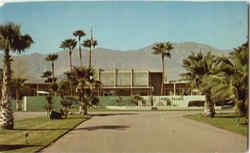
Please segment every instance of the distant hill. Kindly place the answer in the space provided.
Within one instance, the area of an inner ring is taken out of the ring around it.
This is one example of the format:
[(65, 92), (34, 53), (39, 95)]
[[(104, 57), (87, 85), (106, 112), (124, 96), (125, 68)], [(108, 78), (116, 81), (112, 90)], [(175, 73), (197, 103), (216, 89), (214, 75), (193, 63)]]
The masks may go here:
[[(113, 68), (126, 69), (132, 69), (130, 68), (138, 69), (147, 69), (155, 71), (162, 71), (161, 59), (159, 55), (152, 55), (152, 45), (143, 48), (135, 50), (121, 51), (101, 48), (97, 48), (93, 51), (92, 62), (95, 68), (99, 68), (108, 69)], [(166, 64), (167, 80), (175, 80), (179, 78), (179, 74), (184, 72), (182, 65), (183, 59), (190, 55), (192, 51), (196, 53), (200, 51), (206, 52), (211, 51), (217, 55), (224, 55), (228, 54), (231, 50), (223, 50), (214, 48), (205, 44), (198, 43), (192, 42), (186, 42), (182, 43), (173, 43), (174, 48), (172, 52), (172, 57), (166, 59)], [(13, 70), (18, 69), (23, 66), (27, 67), (23, 72), (30, 78), (30, 82), (38, 81), (42, 81), (40, 77), (43, 72), (51, 69), (50, 63), (45, 60), (46, 55), (37, 53), (27, 54), (29, 55), (19, 56), (15, 56), (13, 61), (20, 61), (13, 64)], [(55, 71), (56, 75), (62, 77), (63, 73), (67, 70), (69, 70), (69, 62), (68, 51), (61, 51), (56, 53), (60, 56), (55, 63)], [(79, 65), (78, 48), (73, 51), (72, 57), (73, 65)], [(84, 65), (88, 65), (88, 59), (89, 53), (87, 49), (83, 49), (83, 55)], [(3, 57), (4, 56), (0, 55), (0, 60), (3, 61)]]

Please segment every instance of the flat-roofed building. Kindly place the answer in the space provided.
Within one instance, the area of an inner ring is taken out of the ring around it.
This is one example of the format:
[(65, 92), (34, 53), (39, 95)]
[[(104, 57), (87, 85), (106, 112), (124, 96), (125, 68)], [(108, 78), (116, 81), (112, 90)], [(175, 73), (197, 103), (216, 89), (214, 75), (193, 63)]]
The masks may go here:
[(100, 95), (121, 95), (126, 96), (139, 94), (140, 95), (151, 95), (153, 91), (154, 87), (150, 84), (151, 77), (151, 72), (148, 70), (139, 70), (129, 69), (125, 70), (125, 69), (121, 70), (117, 69), (99, 69), (97, 73), (97, 79), (101, 81), (103, 85), (101, 90)]
[[(98, 89), (95, 89), (95, 94), (100, 96), (111, 95), (121, 96), (140, 95), (144, 96), (148, 95), (161, 96), (162, 72), (158, 71), (133, 69), (97, 69), (94, 77), (102, 82), (102, 87)], [(164, 83), (164, 95), (188, 95), (192, 94), (190, 88), (189, 82), (181, 81), (169, 81)], [(38, 95), (39, 91), (49, 91), (49, 84), (40, 82), (38, 83), (33, 82), (29, 82), (24, 84), (32, 89), (32, 95)], [(65, 94), (70, 94), (69, 88), (68, 91), (65, 91)], [(75, 95), (77, 93), (72, 93)]]

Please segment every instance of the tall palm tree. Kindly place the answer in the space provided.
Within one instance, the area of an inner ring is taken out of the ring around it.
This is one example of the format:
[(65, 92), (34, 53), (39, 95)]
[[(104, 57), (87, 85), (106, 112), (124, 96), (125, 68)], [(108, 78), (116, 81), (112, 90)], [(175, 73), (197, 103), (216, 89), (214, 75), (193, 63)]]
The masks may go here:
[(54, 62), (58, 59), (58, 55), (56, 54), (49, 54), (45, 59), (50, 62), (51, 62), (52, 70), (52, 74), (53, 78), (52, 79), (54, 84), (55, 80), (55, 73)]
[(191, 82), (191, 86), (194, 88), (198, 88), (200, 90), (206, 95), (207, 109), (205, 109), (205, 115), (207, 116), (214, 117), (215, 114), (214, 103), (212, 100), (212, 87), (208, 85), (207, 78), (217, 73), (218, 66), (220, 61), (218, 60), (217, 56), (213, 55), (210, 51), (205, 56), (201, 51), (197, 54), (194, 54), (194, 53), (183, 60), (183, 66), (186, 70), (187, 72), (181, 74), (184, 80), (187, 80)]
[(78, 37), (79, 52), (80, 62), (80, 66), (83, 66), (82, 58), (81, 45), (80, 46), (81, 37), (85, 36), (87, 34), (83, 33), (85, 32), (81, 30), (77, 30), (72, 34), (76, 37)]
[(73, 68), (72, 63), (72, 52), (75, 47), (76, 47), (77, 43), (78, 42), (74, 39), (68, 39), (64, 40), (64, 41), (61, 46), (67, 48), (69, 52), (70, 64), (70, 70), (71, 72)]
[(10, 98), (10, 92), (11, 68), (11, 62), (13, 59), (11, 58), (10, 51), (17, 53), (21, 53), (25, 51), (25, 49), (29, 48), (33, 42), (32, 38), (30, 35), (26, 34), (23, 35), (20, 30), (21, 30), (21, 26), (20, 25), (16, 25), (13, 23), (9, 23), (5, 25), (0, 25), (0, 50), (4, 50), (4, 58), (3, 75), (2, 90), (2, 94), (0, 122), (0, 127), (7, 129), (13, 129), (14, 125), (13, 117)]
[(152, 49), (153, 49), (153, 54), (157, 54), (156, 55), (160, 54), (162, 59), (162, 78), (161, 91), (161, 95), (163, 95), (164, 89), (164, 83), (167, 78), (165, 78), (165, 57), (171, 58), (171, 51), (174, 47), (173, 46), (170, 42), (165, 43), (161, 42), (162, 43), (158, 43), (154, 45)]
[(87, 40), (86, 40), (82, 43), (82, 47), (83, 46), (87, 48), (89, 48), (89, 68), (92, 67), (92, 47), (94, 47), (95, 48), (98, 44), (97, 40), (93, 40), (89, 39)]
[[(78, 42), (74, 39), (67, 39), (63, 41), (60, 47), (62, 47), (67, 48), (69, 52), (70, 64), (70, 71), (71, 73), (73, 69), (72, 60), (72, 52), (75, 47), (76, 47), (77, 43)], [(73, 93), (72, 85), (70, 82), (70, 93), (72, 97)]]

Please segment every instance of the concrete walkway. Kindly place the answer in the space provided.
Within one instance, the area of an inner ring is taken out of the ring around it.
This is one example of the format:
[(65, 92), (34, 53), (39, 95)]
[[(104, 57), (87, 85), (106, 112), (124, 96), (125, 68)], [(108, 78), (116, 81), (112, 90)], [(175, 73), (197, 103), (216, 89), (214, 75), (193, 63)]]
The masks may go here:
[(246, 152), (247, 142), (247, 137), (242, 136), (231, 132), (216, 128), (212, 126), (188, 119), (182, 117), (182, 116), (191, 112), (180, 112), (182, 111), (174, 112), (170, 111), (168, 112), (96, 112), (94, 117), (81, 125), (77, 128), (69, 133), (46, 149), (42, 152), (49, 153), (62, 152), (73, 153), (117, 153), (119, 152), (130, 153), (165, 152), (205, 152), (209, 153), (216, 152)]

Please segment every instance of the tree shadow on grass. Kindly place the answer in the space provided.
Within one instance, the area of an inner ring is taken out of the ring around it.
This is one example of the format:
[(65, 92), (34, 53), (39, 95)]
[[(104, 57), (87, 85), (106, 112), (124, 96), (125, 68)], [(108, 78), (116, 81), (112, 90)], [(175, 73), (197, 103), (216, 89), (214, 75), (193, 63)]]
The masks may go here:
[(240, 116), (238, 115), (227, 115), (223, 116), (216, 116), (213, 118), (240, 118)]
[(130, 126), (124, 125), (104, 125), (100, 126), (93, 126), (82, 128), (78, 128), (74, 130), (86, 130), (90, 131), (101, 130), (127, 130), (125, 129), (130, 128)]
[(5, 144), (0, 144), (0, 151), (7, 151), (19, 149), (31, 147), (39, 147), (43, 145), (32, 145), (18, 144), (9, 145)]
[[(127, 130), (125, 129), (130, 128), (130, 126), (124, 125), (104, 125), (100, 126), (94, 126), (82, 128), (78, 128), (74, 129), (74, 131), (77, 130), (86, 130), (90, 131), (97, 130), (103, 130), (101, 129), (106, 130)], [(26, 132), (33, 131), (52, 131), (65, 130), (69, 130), (69, 128), (58, 128), (42, 129), (23, 129), (19, 128), (21, 129), (14, 129), (12, 130), (23, 131), (28, 131)]]
[(105, 117), (106, 116), (112, 116), (125, 115), (136, 115), (139, 113), (99, 113), (97, 114), (91, 114), (91, 116)]
[(57, 128), (43, 129), (28, 129), (16, 128), (18, 129), (14, 129), (12, 130), (21, 131), (28, 131), (26, 132), (33, 131), (53, 131), (64, 130), (68, 130), (71, 128)]

